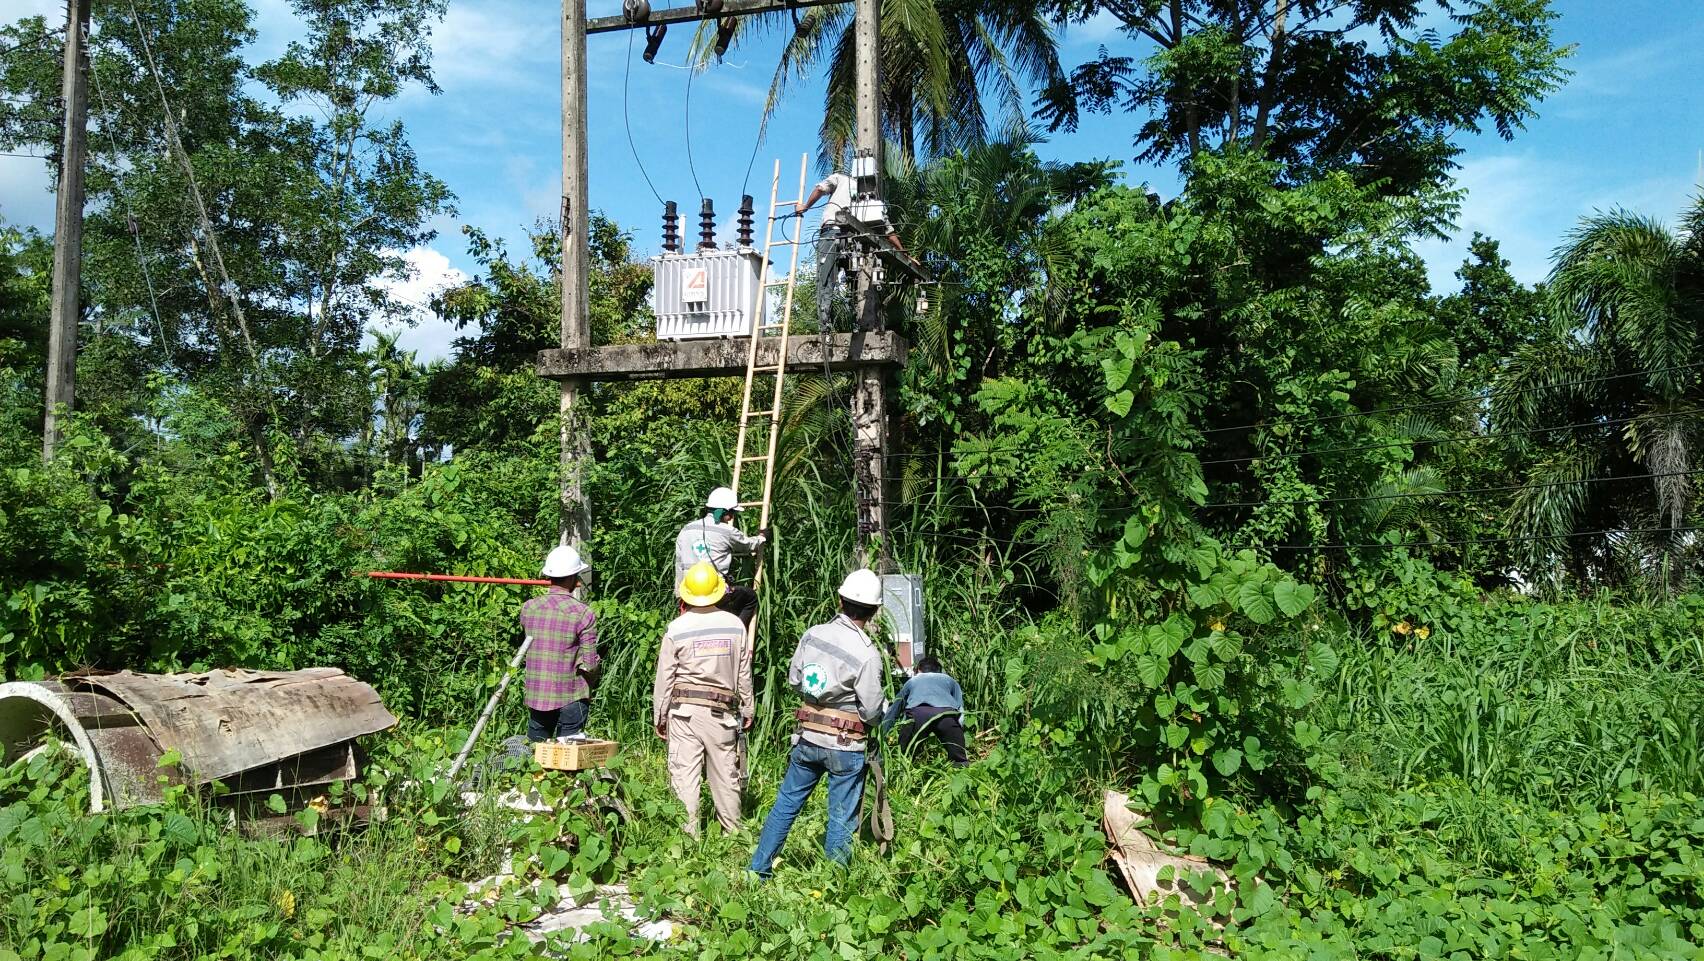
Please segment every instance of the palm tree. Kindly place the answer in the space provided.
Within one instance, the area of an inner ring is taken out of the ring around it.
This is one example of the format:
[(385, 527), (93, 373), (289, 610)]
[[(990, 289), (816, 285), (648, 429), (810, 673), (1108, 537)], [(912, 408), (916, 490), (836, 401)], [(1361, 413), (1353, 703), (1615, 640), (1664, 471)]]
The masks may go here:
[[(881, 108), (886, 136), (906, 159), (939, 155), (981, 143), (1005, 124), (1026, 117), (1025, 90), (1063, 79), (1054, 29), (1038, 5), (1002, 0), (882, 0), (880, 31)], [(855, 139), (855, 60), (852, 4), (809, 8), (794, 21), (780, 15), (747, 19), (741, 28), (786, 25), (792, 32), (773, 77), (765, 109), (766, 123), (791, 80), (811, 75), (826, 63), (828, 80), (820, 144), (822, 165), (833, 168)], [(997, 104), (999, 123), (991, 115), (990, 102)]]
[[(1614, 580), (1625, 574), (1628, 560), (1648, 573), (1660, 569), (1670, 583), (1686, 572), (1676, 561), (1697, 539), (1686, 529), (1695, 504), (1693, 479), (1704, 431), (1704, 200), (1702, 196), (1683, 216), (1679, 232), (1654, 219), (1618, 210), (1585, 219), (1557, 252), (1549, 285), (1559, 327), (1548, 340), (1522, 350), (1507, 364), (1494, 393), (1492, 416), (1497, 431), (1531, 433), (1519, 438), (1528, 461), (1527, 486), (1514, 500), (1513, 534), (1534, 539), (1527, 561), (1536, 569), (1551, 557), (1562, 556), (1577, 579), (1596, 573)], [(1578, 536), (1591, 530), (1616, 533)]]

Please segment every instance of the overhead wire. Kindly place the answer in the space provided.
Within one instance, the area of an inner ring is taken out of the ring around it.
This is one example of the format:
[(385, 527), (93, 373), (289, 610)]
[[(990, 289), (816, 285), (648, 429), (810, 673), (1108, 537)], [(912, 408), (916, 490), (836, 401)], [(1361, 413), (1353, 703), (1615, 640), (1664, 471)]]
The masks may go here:
[(44, 42), (55, 37), (64, 31), (64, 27), (50, 28), (34, 37), (20, 41), (4, 48), (0, 48), (0, 58), (4, 58), (10, 55), (39, 46)]
[(1693, 363), (1646, 369), (1558, 383), (1487, 391), (1445, 400), (1391, 406), (1365, 411), (1354, 411), (1311, 418), (1282, 419), (1203, 429), (1202, 434), (1210, 434), (1279, 426), (1300, 426), (1394, 413), (1450, 407), (1496, 398), (1613, 381), (1681, 370), (1704, 368), (1704, 362)]
[(1233, 550), (1248, 549), (1295, 551), (1354, 549), (1401, 549), (1421, 547), (1451, 547), (1574, 539), (1599, 536), (1665, 533), (1690, 533), (1704, 531), (1704, 527), (1687, 526), (1681, 527), (1633, 528), (1612, 528), (1556, 534), (1526, 535), (1492, 538), (1479, 538), (1397, 542), (1331, 543), (1303, 545), (1297, 544), (1264, 545), (1256, 544), (1225, 545)]
[[(1320, 505), (1461, 496), (1489, 493), (1518, 493), (1526, 491), (1605, 483), (1651, 480), (1675, 477), (1704, 476), (1704, 469), (1582, 478), (1574, 480), (1424, 491), (1408, 491), (1374, 495), (1275, 500), (1209, 502), (1194, 506), (1200, 510), (1229, 508)], [(1041, 514), (1049, 511), (1045, 508), (1010, 505), (979, 505), (980, 509), (1022, 514)], [(1129, 505), (1105, 505), (1094, 509), (1094, 513), (1113, 514), (1129, 513)], [(904, 506), (906, 502), (883, 500), (884, 505)]]
[(628, 30), (628, 52), (624, 76), (622, 101), (624, 126), (630, 150), (642, 177), (659, 205), (665, 204), (663, 199), (649, 176), (637, 149), (632, 133), (629, 110), (629, 88), (633, 56), (633, 30)]
[(693, 80), (699, 66), (689, 60), (687, 70), (686, 88), (684, 102), (684, 113), (683, 124), (686, 154), (691, 175), (700, 200), (705, 198), (695, 167), (693, 155), (690, 107)]
[(1474, 441), (1525, 436), (1577, 428), (1614, 426), (1640, 420), (1684, 416), (1704, 412), (1704, 408), (1695, 407), (1681, 410), (1647, 413), (1618, 418), (1603, 418), (1562, 425), (1554, 425), (1511, 431), (1502, 431), (1434, 438), (1416, 438), (1379, 444), (1356, 445), (1322, 448), (1306, 448), (1296, 451), (1261, 454), (1201, 461), (1202, 467), (1266, 460), (1281, 460), (1321, 454), (1358, 452), (1433, 444), (1469, 443)]
[[(140, 240), (140, 227), (128, 194), (115, 177), (113, 188), (125, 210), (127, 231), (133, 240), (138, 266), (142, 274), (149, 299), (150, 309), (155, 322), (167, 368), (172, 370), (176, 366), (160, 313), (155, 286), (151, 278), (151, 271)], [(109, 118), (115, 116), (99, 79), (99, 71), (97, 61), (91, 57), (89, 72), (96, 97), (103, 111)], [(115, 157), (119, 155), (119, 148), (111, 126), (102, 124)]]

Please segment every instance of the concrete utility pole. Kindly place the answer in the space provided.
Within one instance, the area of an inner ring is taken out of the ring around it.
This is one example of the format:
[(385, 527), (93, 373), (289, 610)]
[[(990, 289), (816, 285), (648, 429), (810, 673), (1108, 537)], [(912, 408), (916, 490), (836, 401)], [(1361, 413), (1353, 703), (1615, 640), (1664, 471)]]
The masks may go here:
[[(587, 46), (586, 0), (564, 0), (562, 34), (562, 241), (560, 345), (564, 350), (590, 347), (588, 295), (589, 289), (588, 241), (589, 217), (586, 50)], [(589, 438), (578, 402), (584, 382), (578, 378), (568, 378), (561, 382), (561, 540), (578, 548), (590, 532), (590, 511), (582, 486), (582, 465), (590, 455)]]
[(90, 13), (89, 0), (67, 0), (67, 22), (61, 95), (65, 106), (57, 197), (43, 443), (44, 461), (52, 461), (61, 435), (61, 416), (70, 414), (74, 401), (74, 383), (80, 301), (81, 245), (85, 196), (84, 177), (85, 164), (88, 55), (85, 38)]
[[(854, 475), (857, 512), (857, 541), (859, 562), (883, 572), (892, 570), (884, 500), (885, 458), (887, 449), (886, 384), (883, 370), (865, 367), (858, 372), (851, 410), (854, 439)], [(880, 123), (879, 0), (856, 0), (854, 28), (856, 91), (856, 148), (875, 159), (877, 175), (877, 196), (881, 196), (882, 136)], [(879, 260), (871, 250), (859, 257), (854, 280), (855, 323), (859, 330), (872, 331), (880, 327), (879, 296), (875, 273)], [(871, 543), (876, 542), (878, 556), (872, 556)]]

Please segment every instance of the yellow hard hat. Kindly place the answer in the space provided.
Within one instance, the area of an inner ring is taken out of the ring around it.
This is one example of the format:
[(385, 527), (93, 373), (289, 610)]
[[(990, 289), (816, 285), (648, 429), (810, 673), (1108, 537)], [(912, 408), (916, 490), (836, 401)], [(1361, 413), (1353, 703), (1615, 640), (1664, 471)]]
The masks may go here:
[(707, 561), (700, 561), (688, 569), (678, 589), (679, 597), (690, 606), (712, 606), (719, 602), (726, 594), (727, 586), (723, 577), (713, 564)]

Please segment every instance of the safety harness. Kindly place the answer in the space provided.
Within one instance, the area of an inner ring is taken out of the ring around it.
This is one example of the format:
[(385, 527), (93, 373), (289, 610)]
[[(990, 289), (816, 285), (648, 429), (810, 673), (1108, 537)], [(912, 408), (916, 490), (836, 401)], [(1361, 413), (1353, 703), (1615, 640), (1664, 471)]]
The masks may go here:
[(716, 686), (706, 685), (686, 686), (682, 685), (673, 690), (669, 709), (682, 705), (698, 705), (720, 710), (738, 711), (739, 703), (738, 697), (733, 691)]
[(795, 717), (802, 730), (834, 735), (841, 742), (863, 741), (867, 734), (866, 726), (858, 714), (831, 708), (806, 705), (795, 710)]

